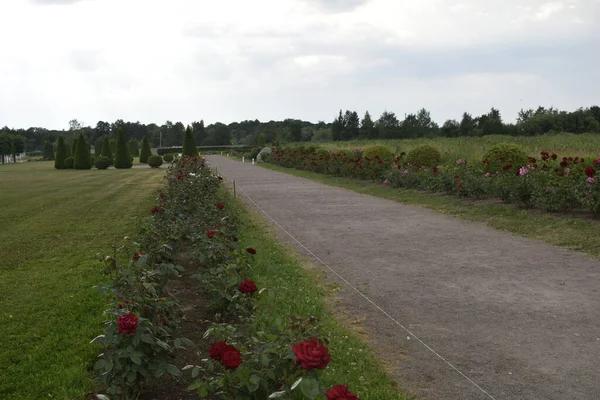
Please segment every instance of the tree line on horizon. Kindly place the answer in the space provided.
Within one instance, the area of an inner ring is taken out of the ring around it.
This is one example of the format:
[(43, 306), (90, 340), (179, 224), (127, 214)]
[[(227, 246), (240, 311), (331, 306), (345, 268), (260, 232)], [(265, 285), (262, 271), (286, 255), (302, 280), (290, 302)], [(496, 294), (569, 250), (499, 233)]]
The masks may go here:
[[(515, 123), (508, 123), (504, 121), (499, 110), (493, 108), (486, 114), (475, 116), (465, 112), (460, 119), (449, 119), (440, 126), (433, 120), (429, 111), (424, 108), (415, 113), (407, 114), (401, 120), (394, 112), (384, 111), (378, 119), (373, 119), (368, 110), (361, 119), (356, 111), (340, 111), (332, 122), (312, 122), (289, 118), (282, 121), (271, 121), (247, 120), (225, 124), (219, 122), (205, 126), (203, 120), (195, 121), (188, 125), (198, 146), (209, 146), (237, 144), (255, 146), (262, 143), (319, 142), (361, 139), (387, 139), (448, 137), (496, 135), (531, 136), (555, 132), (586, 133), (600, 133), (600, 107), (580, 108), (574, 111), (562, 111), (552, 107), (546, 108), (541, 106), (536, 109), (521, 110)], [(65, 143), (70, 146), (81, 133), (89, 143), (97, 143), (105, 138), (116, 142), (117, 132), (122, 129), (127, 140), (140, 142), (145, 136), (152, 148), (179, 146), (184, 138), (186, 127), (182, 122), (166, 121), (163, 125), (126, 122), (121, 119), (114, 122), (98, 121), (94, 127), (86, 126), (76, 119), (69, 121), (69, 128), (65, 130), (50, 130), (38, 127), (24, 129), (0, 128), (0, 155), (16, 154), (26, 151), (49, 155), (51, 148), (56, 148), (58, 136), (63, 136)]]

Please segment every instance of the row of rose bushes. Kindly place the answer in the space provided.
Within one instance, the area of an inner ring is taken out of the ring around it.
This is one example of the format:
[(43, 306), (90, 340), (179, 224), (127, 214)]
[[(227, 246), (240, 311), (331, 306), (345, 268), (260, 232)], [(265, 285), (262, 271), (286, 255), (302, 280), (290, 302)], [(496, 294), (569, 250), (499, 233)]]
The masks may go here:
[(512, 203), (521, 208), (538, 208), (551, 212), (566, 212), (574, 209), (587, 208), (596, 216), (600, 216), (600, 158), (591, 160), (562, 156), (544, 151), (537, 157), (524, 157), (516, 146), (502, 145), (496, 149), (491, 149), (484, 160), (472, 162), (465, 159), (457, 159), (453, 166), (438, 167), (439, 157), (428, 148), (418, 154), (426, 161), (418, 162), (419, 157), (402, 153), (397, 156), (377, 150), (378, 154), (371, 157), (364, 155), (369, 153), (369, 148), (352, 152), (345, 150), (330, 152), (322, 149), (312, 150), (293, 149), (274, 151), (265, 161), (281, 166), (333, 175), (380, 181), (393, 187), (422, 190), (478, 199), (489, 198), (499, 198), (505, 203)]
[[(200, 398), (241, 399), (358, 399), (344, 384), (326, 388), (319, 381), (319, 371), (326, 368), (332, 361), (325, 341), (316, 339), (321, 336), (318, 321), (291, 317), (289, 322), (274, 319), (272, 310), (256, 308), (257, 296), (277, 296), (277, 288), (258, 288), (250, 278), (256, 249), (241, 249), (237, 237), (241, 219), (227, 193), (222, 189), (221, 178), (214, 176), (202, 158), (183, 157), (167, 170), (165, 187), (160, 192), (150, 217), (141, 229), (137, 241), (126, 240), (125, 244), (115, 248), (113, 254), (104, 258), (104, 272), (110, 279), (109, 285), (98, 288), (109, 296), (112, 306), (105, 312), (107, 316), (105, 332), (91, 342), (101, 345), (101, 352), (93, 365), (106, 395), (95, 394), (96, 398), (137, 399), (148, 383), (166, 374), (178, 376), (189, 372), (192, 383), (188, 390), (196, 390)], [(206, 305), (215, 317), (204, 337), (211, 349), (201, 355), (197, 365), (176, 366), (173, 359), (175, 349), (209, 348), (179, 336), (182, 311), (178, 301), (171, 291), (171, 282), (176, 279), (193, 279), (205, 295)], [(176, 263), (177, 255), (186, 252), (198, 265), (183, 278), (184, 268)]]

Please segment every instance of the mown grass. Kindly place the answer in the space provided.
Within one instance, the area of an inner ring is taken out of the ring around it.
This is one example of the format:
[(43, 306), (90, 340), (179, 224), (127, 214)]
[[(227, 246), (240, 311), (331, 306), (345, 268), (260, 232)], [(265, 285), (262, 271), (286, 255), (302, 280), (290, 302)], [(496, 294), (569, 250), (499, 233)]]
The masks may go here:
[(97, 171), (54, 170), (52, 161), (0, 166), (0, 361), (0, 399), (79, 399), (94, 388), (94, 382), (88, 371), (89, 361), (96, 356), (96, 349), (88, 342), (102, 330), (104, 299), (91, 288), (102, 281), (95, 255), (110, 253), (111, 244), (126, 235), (135, 234), (138, 219), (148, 214), (155, 197), (154, 193), (161, 184), (164, 170), (140, 169)]
[(533, 211), (521, 210), (513, 206), (483, 201), (470, 201), (454, 197), (403, 189), (396, 189), (371, 182), (330, 176), (309, 172), (290, 169), (269, 164), (258, 164), (262, 167), (317, 181), (326, 184), (345, 188), (359, 193), (371, 195), (413, 205), (421, 206), (445, 214), (472, 221), (483, 222), (491, 227), (523, 236), (539, 240), (556, 246), (580, 251), (588, 254), (596, 258), (600, 258), (600, 221), (587, 219), (572, 218)]
[(600, 157), (600, 134), (580, 134), (560, 133), (528, 137), (524, 136), (517, 136), (493, 135), (481, 137), (441, 138), (428, 138), (393, 140), (361, 140), (342, 142), (315, 143), (314, 145), (330, 149), (343, 148), (362, 148), (375, 145), (382, 145), (388, 147), (393, 153), (408, 152), (418, 146), (426, 144), (436, 147), (442, 153), (442, 164), (450, 164), (461, 158), (465, 158), (471, 162), (481, 162), (485, 151), (495, 144), (508, 142), (521, 145), (531, 156), (538, 157), (541, 151), (550, 151), (556, 153), (560, 156), (582, 157), (592, 159)]
[(244, 211), (238, 200), (238, 207), (241, 211), (243, 226), (240, 237), (242, 247), (254, 247), (257, 251), (251, 277), (260, 288), (276, 288), (277, 293), (275, 297), (259, 297), (255, 306), (271, 310), (275, 309), (277, 314), (273, 318), (280, 317), (282, 321), (288, 321), (290, 316), (305, 317), (315, 316), (322, 327), (324, 338), (328, 339), (332, 361), (323, 373), (324, 383), (330, 386), (337, 384), (345, 384), (363, 400), (399, 400), (406, 399), (386, 373), (381, 362), (377, 360), (366, 344), (361, 341), (357, 333), (343, 326), (328, 309), (326, 300), (328, 293), (337, 289), (326, 286), (324, 279), (316, 273), (316, 269), (311, 271), (303, 268), (306, 263), (290, 249), (278, 242), (275, 235), (258, 213)]

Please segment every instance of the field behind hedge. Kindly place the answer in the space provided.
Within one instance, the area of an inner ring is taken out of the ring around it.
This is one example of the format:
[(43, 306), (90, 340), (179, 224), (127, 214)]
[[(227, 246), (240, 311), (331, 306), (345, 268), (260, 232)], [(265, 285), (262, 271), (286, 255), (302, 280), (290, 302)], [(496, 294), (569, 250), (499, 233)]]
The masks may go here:
[(481, 162), (484, 152), (495, 144), (508, 142), (521, 145), (531, 156), (538, 157), (541, 151), (555, 152), (561, 157), (565, 156), (570, 157), (596, 158), (600, 147), (600, 134), (575, 134), (563, 133), (558, 134), (527, 137), (521, 136), (517, 137), (501, 135), (493, 135), (481, 137), (439, 138), (402, 139), (398, 140), (363, 140), (317, 143), (313, 145), (329, 149), (337, 149), (346, 148), (350, 149), (361, 148), (376, 145), (384, 145), (394, 153), (407, 152), (418, 146), (426, 144), (436, 147), (442, 154), (441, 165), (453, 164), (458, 158), (466, 158), (470, 163)]
[(112, 243), (126, 235), (134, 235), (138, 219), (147, 215), (154, 202), (156, 189), (162, 184), (164, 170), (146, 169), (111, 170), (54, 170), (52, 161), (20, 164), (0, 165), (0, 312), (0, 398), (21, 400), (47, 398), (61, 399), (80, 398), (94, 386), (87, 371), (90, 362), (96, 355), (96, 349), (88, 343), (102, 330), (104, 299), (91, 287), (102, 282), (96, 253), (106, 254)]

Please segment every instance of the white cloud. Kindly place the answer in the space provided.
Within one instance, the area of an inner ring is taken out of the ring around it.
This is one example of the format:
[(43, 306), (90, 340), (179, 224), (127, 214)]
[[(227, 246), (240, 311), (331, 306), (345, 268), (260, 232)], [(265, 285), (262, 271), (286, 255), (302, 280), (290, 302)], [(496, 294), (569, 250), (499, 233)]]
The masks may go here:
[(112, 121), (118, 118), (161, 123), (168, 119), (189, 122), (196, 119), (227, 122), (248, 118), (265, 120), (292, 117), (330, 120), (339, 108), (371, 111), (376, 115), (387, 108), (401, 115), (425, 105), (437, 120), (493, 105), (500, 107), (506, 117), (512, 118), (523, 102), (572, 108), (596, 102), (600, 79), (596, 66), (600, 59), (592, 50), (600, 35), (596, 22), (600, 16), (600, 6), (597, 0), (568, 0), (551, 2), (540, 0), (430, 0), (408, 1), (386, 0), (273, 0), (200, 2), (192, 0), (14, 0), (0, 3), (0, 15), (4, 16), (0, 29), (0, 124), (18, 127), (41, 126), (63, 128), (72, 117), (94, 124), (99, 119)]

